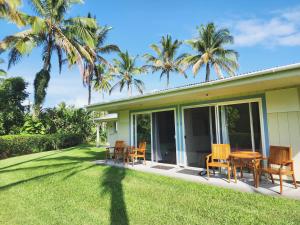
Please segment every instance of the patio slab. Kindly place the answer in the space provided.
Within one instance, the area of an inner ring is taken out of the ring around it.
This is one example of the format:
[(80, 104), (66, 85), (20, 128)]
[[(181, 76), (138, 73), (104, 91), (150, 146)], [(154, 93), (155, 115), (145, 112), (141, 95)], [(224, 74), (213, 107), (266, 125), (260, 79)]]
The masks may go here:
[[(174, 165), (164, 164), (149, 162), (145, 165), (141, 163), (136, 163), (133, 167), (131, 164), (125, 165), (122, 163), (115, 163), (112, 161), (98, 160), (94, 162), (97, 164), (103, 164), (131, 169), (139, 171), (172, 177), (194, 182), (217, 186), (236, 190), (244, 192), (256, 193), (274, 196), (283, 197), (300, 200), (300, 186), (296, 189), (291, 183), (283, 182), (283, 193), (281, 196), (279, 193), (279, 181), (275, 180), (275, 184), (272, 184), (272, 182), (262, 175), (262, 177), (259, 188), (255, 188), (253, 185), (253, 175), (249, 173), (244, 173), (244, 178), (239, 178), (236, 184), (232, 178), (230, 184), (227, 179), (227, 175), (217, 173), (213, 176), (212, 172), (209, 180), (206, 175), (202, 176), (199, 175), (203, 169), (199, 168), (185, 168)], [(160, 169), (161, 166), (168, 167), (174, 167), (167, 170), (165, 169)]]

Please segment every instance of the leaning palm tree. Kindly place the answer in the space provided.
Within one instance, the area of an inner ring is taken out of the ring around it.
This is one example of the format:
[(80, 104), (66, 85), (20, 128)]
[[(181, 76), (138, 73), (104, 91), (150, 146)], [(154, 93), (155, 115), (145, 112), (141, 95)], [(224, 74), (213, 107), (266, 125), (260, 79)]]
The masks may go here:
[(99, 64), (101, 65), (96, 65), (95, 71), (96, 70), (97, 72), (95, 78), (92, 80), (93, 84), (93, 89), (102, 93), (102, 98), (104, 101), (104, 94), (109, 92), (110, 91), (112, 87), (111, 83), (113, 79), (113, 76), (109, 68), (103, 64)]
[[(98, 69), (102, 66), (100, 65), (101, 63), (104, 69), (105, 65), (109, 65), (108, 61), (104, 58), (102, 54), (104, 54), (114, 52), (120, 52), (120, 50), (118, 46), (114, 44), (108, 44), (104, 45), (104, 43), (107, 37), (108, 33), (111, 29), (111, 27), (106, 26), (102, 27), (98, 25), (96, 29), (90, 29), (95, 38), (95, 45), (93, 49), (87, 48), (89, 49), (93, 52), (95, 52), (95, 55), (93, 55), (93, 60), (92, 64), (89, 60), (85, 60), (84, 67), (84, 73), (85, 75), (83, 81), (84, 86), (88, 86), (88, 104), (89, 106), (91, 102), (92, 82), (92, 81), (96, 79), (101, 82), (101, 73), (98, 73), (104, 70), (100, 69)], [(90, 14), (88, 14), (88, 18), (92, 18)], [(97, 69), (97, 65), (98, 63), (98, 67)]]
[(199, 36), (195, 39), (190, 40), (186, 41), (196, 52), (196, 54), (187, 56), (184, 61), (188, 65), (192, 66), (192, 70), (194, 75), (196, 75), (201, 67), (204, 66), (206, 67), (206, 81), (210, 81), (210, 70), (212, 66), (216, 73), (219, 78), (223, 78), (222, 70), (223, 71), (232, 76), (235, 75), (235, 72), (238, 68), (237, 57), (238, 59), (238, 53), (231, 49), (226, 49), (224, 46), (227, 44), (231, 44), (235, 41), (228, 29), (217, 29), (213, 22), (206, 25), (202, 25), (198, 28)]
[(94, 38), (89, 30), (96, 27), (97, 25), (94, 19), (83, 17), (76, 17), (65, 19), (65, 15), (73, 3), (83, 2), (79, 0), (54, 0), (50, 1), (46, 0), (38, 0), (40, 1), (31, 0), (31, 3), (37, 15), (26, 15), (26, 22), (29, 28), (13, 35), (6, 37), (0, 44), (0, 51), (9, 50), (9, 57), (8, 66), (9, 68), (20, 60), (24, 56), (29, 54), (33, 48), (38, 47), (43, 49), (42, 57), (43, 63), (43, 67), (41, 71), (37, 73), (34, 82), (35, 115), (37, 115), (44, 100), (46, 95), (46, 91), (50, 78), (50, 73), (52, 64), (51, 60), (53, 54), (57, 54), (59, 70), (61, 73), (62, 65), (66, 57), (69, 65), (77, 64), (82, 74), (83, 74), (83, 59), (93, 62), (91, 55), (94, 53), (86, 50), (82, 44), (83, 43), (91, 48), (94, 48)]
[(113, 76), (114, 76), (120, 80), (111, 88), (110, 93), (115, 89), (119, 87), (120, 92), (125, 88), (123, 87), (127, 87), (128, 95), (131, 96), (132, 94), (133, 88), (137, 88), (138, 92), (142, 94), (144, 89), (144, 83), (140, 80), (134, 77), (137, 75), (139, 75), (146, 71), (146, 68), (136, 66), (136, 62), (137, 56), (135, 57), (131, 57), (128, 52), (127, 50), (125, 53), (120, 52), (118, 55), (119, 55), (120, 60), (114, 59)]
[(21, 0), (0, 0), (0, 18), (7, 19), (13, 22), (19, 26), (23, 26), (26, 24), (24, 16), (24, 14), (23, 14), (17, 10), (18, 8), (21, 4)]
[(160, 79), (164, 76), (166, 76), (167, 80), (167, 87), (169, 84), (170, 74), (171, 72), (175, 72), (183, 75), (187, 77), (183, 67), (182, 64), (182, 60), (188, 55), (186, 54), (182, 54), (178, 56), (176, 56), (176, 54), (182, 42), (178, 41), (179, 40), (172, 41), (172, 38), (169, 34), (165, 37), (163, 36), (160, 41), (160, 46), (153, 44), (150, 46), (152, 49), (156, 54), (156, 56), (154, 56), (150, 54), (145, 54), (144, 57), (146, 59), (146, 63), (151, 63), (147, 65), (145, 65), (146, 68), (150, 68), (152, 71), (152, 73), (159, 71), (161, 71), (160, 75)]

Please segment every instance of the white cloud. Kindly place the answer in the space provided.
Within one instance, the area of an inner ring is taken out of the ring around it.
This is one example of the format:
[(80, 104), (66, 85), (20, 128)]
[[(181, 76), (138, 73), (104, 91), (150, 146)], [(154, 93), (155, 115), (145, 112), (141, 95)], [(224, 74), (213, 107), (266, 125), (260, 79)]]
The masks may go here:
[(294, 7), (296, 8), (277, 11), (272, 13), (270, 18), (268, 19), (251, 18), (236, 20), (231, 21), (229, 25), (235, 37), (235, 44), (239, 46), (252, 46), (260, 44), (266, 46), (271, 47), (279, 45), (284, 46), (293, 46), (300, 45), (300, 7)]

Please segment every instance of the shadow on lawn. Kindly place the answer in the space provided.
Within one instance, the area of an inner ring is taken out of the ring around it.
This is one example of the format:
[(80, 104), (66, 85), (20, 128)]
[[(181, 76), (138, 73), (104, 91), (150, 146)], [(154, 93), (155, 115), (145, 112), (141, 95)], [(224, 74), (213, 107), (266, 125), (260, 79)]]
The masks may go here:
[(61, 170), (45, 174), (44, 174), (30, 178), (17, 181), (13, 183), (8, 184), (3, 186), (0, 186), (0, 190), (4, 190), (15, 186), (20, 184), (35, 180), (37, 180), (51, 176), (56, 174), (70, 171), (76, 168), (80, 167), (79, 164), (78, 166), (74, 166), (70, 168), (68, 168)]
[(103, 193), (105, 194), (109, 194), (110, 196), (111, 201), (110, 210), (110, 219), (111, 225), (125, 225), (129, 224), (128, 218), (124, 196), (122, 184), (122, 180), (124, 179), (126, 174), (126, 170), (122, 168), (118, 168), (109, 166), (104, 171), (103, 177), (103, 181), (100, 185), (104, 188)]

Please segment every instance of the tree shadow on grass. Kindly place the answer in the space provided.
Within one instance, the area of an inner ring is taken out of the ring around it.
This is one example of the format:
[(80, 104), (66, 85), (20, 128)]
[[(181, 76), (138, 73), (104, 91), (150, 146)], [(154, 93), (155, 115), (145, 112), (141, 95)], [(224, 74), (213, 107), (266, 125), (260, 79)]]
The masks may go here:
[(105, 152), (103, 151), (99, 152), (85, 152), (86, 156), (79, 155), (77, 156), (72, 156), (64, 155), (53, 158), (45, 158), (37, 159), (37, 161), (75, 161), (80, 162), (89, 161), (93, 161), (106, 158), (105, 157)]
[(33, 170), (37, 169), (46, 168), (48, 168), (46, 169), (54, 167), (57, 168), (55, 167), (70, 165), (78, 164), (81, 162), (69, 162), (65, 163), (61, 163), (46, 165), (35, 166), (29, 167), (20, 167), (13, 169), (6, 169), (0, 170), (0, 174), (4, 174), (6, 173), (20, 171)]
[(103, 178), (101, 185), (103, 188), (103, 193), (105, 194), (109, 194), (110, 196), (111, 201), (110, 208), (110, 224), (113, 225), (125, 225), (129, 224), (128, 218), (124, 196), (122, 184), (122, 180), (124, 179), (126, 174), (126, 170), (122, 168), (112, 167), (108, 166), (104, 171)]
[(3, 167), (0, 168), (0, 170), (3, 170), (8, 168), (13, 167), (24, 164), (24, 163), (28, 163), (29, 162), (42, 160), (44, 160), (42, 159), (47, 160), (46, 158), (50, 156), (52, 156), (60, 153), (62, 152), (54, 152), (56, 153), (49, 154), (39, 157), (23, 161), (16, 163)]
[(60, 173), (69, 171), (79, 167), (81, 166), (72, 166), (74, 167), (64, 169), (62, 170), (57, 171), (45, 174), (44, 174), (30, 178), (21, 180), (11, 183), (8, 184), (3, 186), (0, 186), (0, 190), (4, 190), (15, 186), (21, 184), (35, 180), (40, 180), (38, 179), (46, 178), (53, 175)]
[(75, 170), (70, 173), (63, 178), (63, 180), (69, 179), (70, 178), (80, 172), (82, 172), (98, 165), (94, 164), (90, 164), (92, 165), (89, 165), (85, 167), (78, 169)]

